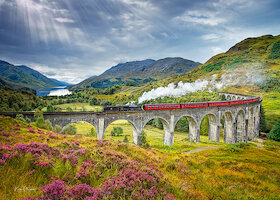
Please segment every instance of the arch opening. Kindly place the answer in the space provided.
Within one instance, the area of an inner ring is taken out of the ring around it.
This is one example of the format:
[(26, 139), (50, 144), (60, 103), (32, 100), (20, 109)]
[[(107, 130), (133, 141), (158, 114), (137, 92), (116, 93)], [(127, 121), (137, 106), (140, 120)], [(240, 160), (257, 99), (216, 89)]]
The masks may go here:
[(154, 117), (156, 118), (148, 119), (147, 121), (144, 125), (142, 130), (146, 136), (146, 139), (149, 144), (155, 146), (162, 146), (163, 144), (168, 145), (173, 145), (174, 143), (174, 132), (170, 131), (170, 127), (168, 123), (165, 119)]
[(104, 138), (107, 139), (117, 140), (122, 141), (127, 143), (131, 143), (134, 142), (134, 135), (136, 131), (136, 128), (133, 123), (125, 119), (118, 119), (108, 123), (109, 124), (105, 127), (104, 128)]
[[(71, 123), (70, 123), (66, 125), (63, 127), (62, 128), (60, 132), (62, 133), (69, 134), (69, 133), (71, 134), (87, 136), (90, 136), (96, 138), (97, 136), (97, 131), (95, 127), (91, 123), (84, 121), (79, 121)], [(75, 129), (68, 126), (71, 125), (73, 125), (76, 129), (76, 131), (72, 130)], [(66, 132), (70, 132), (68, 133)], [(55, 126), (54, 127), (55, 129)], [(74, 133), (75, 132), (77, 133)]]
[(174, 129), (174, 140), (176, 144), (179, 144), (184, 143), (189, 141), (189, 121), (187, 117), (186, 116), (182, 116), (175, 124)]
[(186, 136), (188, 136), (189, 141), (192, 142), (199, 142), (200, 136), (199, 131), (199, 127), (197, 126), (197, 122), (195, 121), (193, 117), (189, 116), (183, 116), (178, 119), (178, 120), (175, 124), (175, 130), (180, 131), (182, 133), (187, 133)]
[(219, 136), (219, 130), (216, 116), (213, 114), (206, 114), (201, 121), (200, 126), (200, 135), (204, 136), (208, 136), (208, 140), (211, 141), (216, 141), (218, 142), (220, 137)]

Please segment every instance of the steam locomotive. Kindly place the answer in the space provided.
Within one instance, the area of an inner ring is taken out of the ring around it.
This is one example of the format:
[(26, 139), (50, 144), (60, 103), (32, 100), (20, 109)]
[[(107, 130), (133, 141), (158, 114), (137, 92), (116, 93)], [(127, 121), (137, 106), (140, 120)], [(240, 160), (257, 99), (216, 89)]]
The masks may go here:
[(128, 105), (110, 106), (106, 106), (104, 107), (103, 112), (109, 112), (128, 111), (133, 111), (152, 110), (157, 110), (176, 109), (185, 109), (192, 108), (211, 107), (225, 106), (243, 104), (261, 101), (261, 97), (254, 97), (254, 98), (242, 100), (225, 101), (207, 102), (187, 103), (167, 104), (146, 104), (141, 107), (140, 105)]

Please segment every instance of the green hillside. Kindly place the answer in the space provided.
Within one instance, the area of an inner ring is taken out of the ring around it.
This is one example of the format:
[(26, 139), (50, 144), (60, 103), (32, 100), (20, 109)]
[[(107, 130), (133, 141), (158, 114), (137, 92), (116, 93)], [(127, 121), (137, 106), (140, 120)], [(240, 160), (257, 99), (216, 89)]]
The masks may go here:
[(28, 111), (35, 110), (35, 108), (42, 107), (46, 106), (44, 102), (38, 97), (34, 94), (37, 91), (33, 91), (28, 88), (22, 88), (18, 90), (14, 90), (6, 87), (1, 87), (0, 85), (0, 111)]
[(124, 88), (124, 92), (134, 94), (141, 94), (144, 92), (160, 86), (166, 86), (170, 83), (174, 83), (176, 84), (181, 81), (186, 82), (192, 82), (198, 79), (205, 80), (213, 80), (219, 82), (224, 75), (225, 82), (224, 87), (220, 89), (220, 91), (261, 96), (263, 99), (263, 106), (265, 110), (269, 129), (275, 124), (277, 120), (280, 120), (280, 36), (265, 35), (260, 37), (252, 38), (248, 38), (238, 43), (229, 49), (227, 52), (216, 55), (210, 59), (204, 64), (196, 68), (192, 71), (183, 75), (178, 76), (139, 86), (137, 89), (133, 88)]
[(27, 87), (35, 89), (37, 88), (58, 86), (59, 84), (56, 82), (48, 78), (37, 71), (30, 68), (26, 66), (16, 66), (5, 61), (0, 60), (0, 79), (1, 81), (0, 85), (5, 86), (7, 86), (16, 89), (22, 87)]

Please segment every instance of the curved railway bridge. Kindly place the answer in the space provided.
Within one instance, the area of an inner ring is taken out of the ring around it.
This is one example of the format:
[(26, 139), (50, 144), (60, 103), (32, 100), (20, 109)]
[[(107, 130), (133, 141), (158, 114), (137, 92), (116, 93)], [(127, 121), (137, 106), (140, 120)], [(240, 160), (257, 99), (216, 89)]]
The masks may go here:
[[(159, 118), (163, 124), (164, 132), (163, 141), (165, 145), (174, 145), (174, 129), (177, 122), (183, 117), (187, 117), (189, 124), (189, 140), (195, 142), (200, 142), (200, 126), (203, 118), (207, 115), (209, 119), (209, 141), (220, 141), (220, 129), (223, 128), (221, 123), (224, 119), (224, 142), (229, 143), (247, 142), (248, 140), (252, 140), (259, 135), (260, 115), (260, 108), (262, 100), (259, 97), (256, 102), (256, 97), (245, 95), (226, 93), (218, 93), (221, 95), (225, 95), (226, 99), (233, 105), (228, 105), (209, 107), (204, 107), (180, 109), (148, 110), (121, 112), (101, 112), (97, 113), (93, 112), (44, 112), (44, 118), (50, 120), (53, 125), (57, 124), (63, 127), (68, 124), (80, 121), (85, 121), (93, 125), (96, 129), (98, 138), (103, 139), (106, 128), (114, 121), (122, 119), (129, 121), (133, 128), (133, 141), (135, 144), (139, 144), (139, 136), (146, 124), (152, 119)], [(2, 112), (0, 115), (12, 116), (13, 117), (20, 113), (33, 119), (34, 112)], [(234, 101), (240, 100), (243, 102), (234, 105)], [(255, 101), (250, 101), (250, 99), (255, 99)]]

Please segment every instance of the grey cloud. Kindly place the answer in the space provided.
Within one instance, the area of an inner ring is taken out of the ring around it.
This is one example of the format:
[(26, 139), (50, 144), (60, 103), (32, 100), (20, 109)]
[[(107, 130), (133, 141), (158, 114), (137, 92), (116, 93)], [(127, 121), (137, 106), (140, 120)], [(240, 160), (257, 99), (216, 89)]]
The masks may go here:
[(12, 63), (34, 66), (41, 66), (40, 70), (46, 74), (51, 73), (57, 74), (51, 76), (76, 83), (87, 77), (100, 74), (110, 67), (120, 62), (144, 59), (148, 58), (157, 59), (169, 56), (179, 56), (197, 61), (204, 62), (216, 53), (224, 51), (245, 37), (267, 34), (279, 34), (280, 28), (278, 20), (280, 16), (279, 3), (275, 0), (262, 1), (228, 0), (217, 0), (213, 1), (199, 0), (195, 1), (189, 0), (87, 0), (80, 1), (74, 0), (23, 0), (19, 1), (15, 0), (5, 1), (0, 1), (0, 59), (5, 59)]

